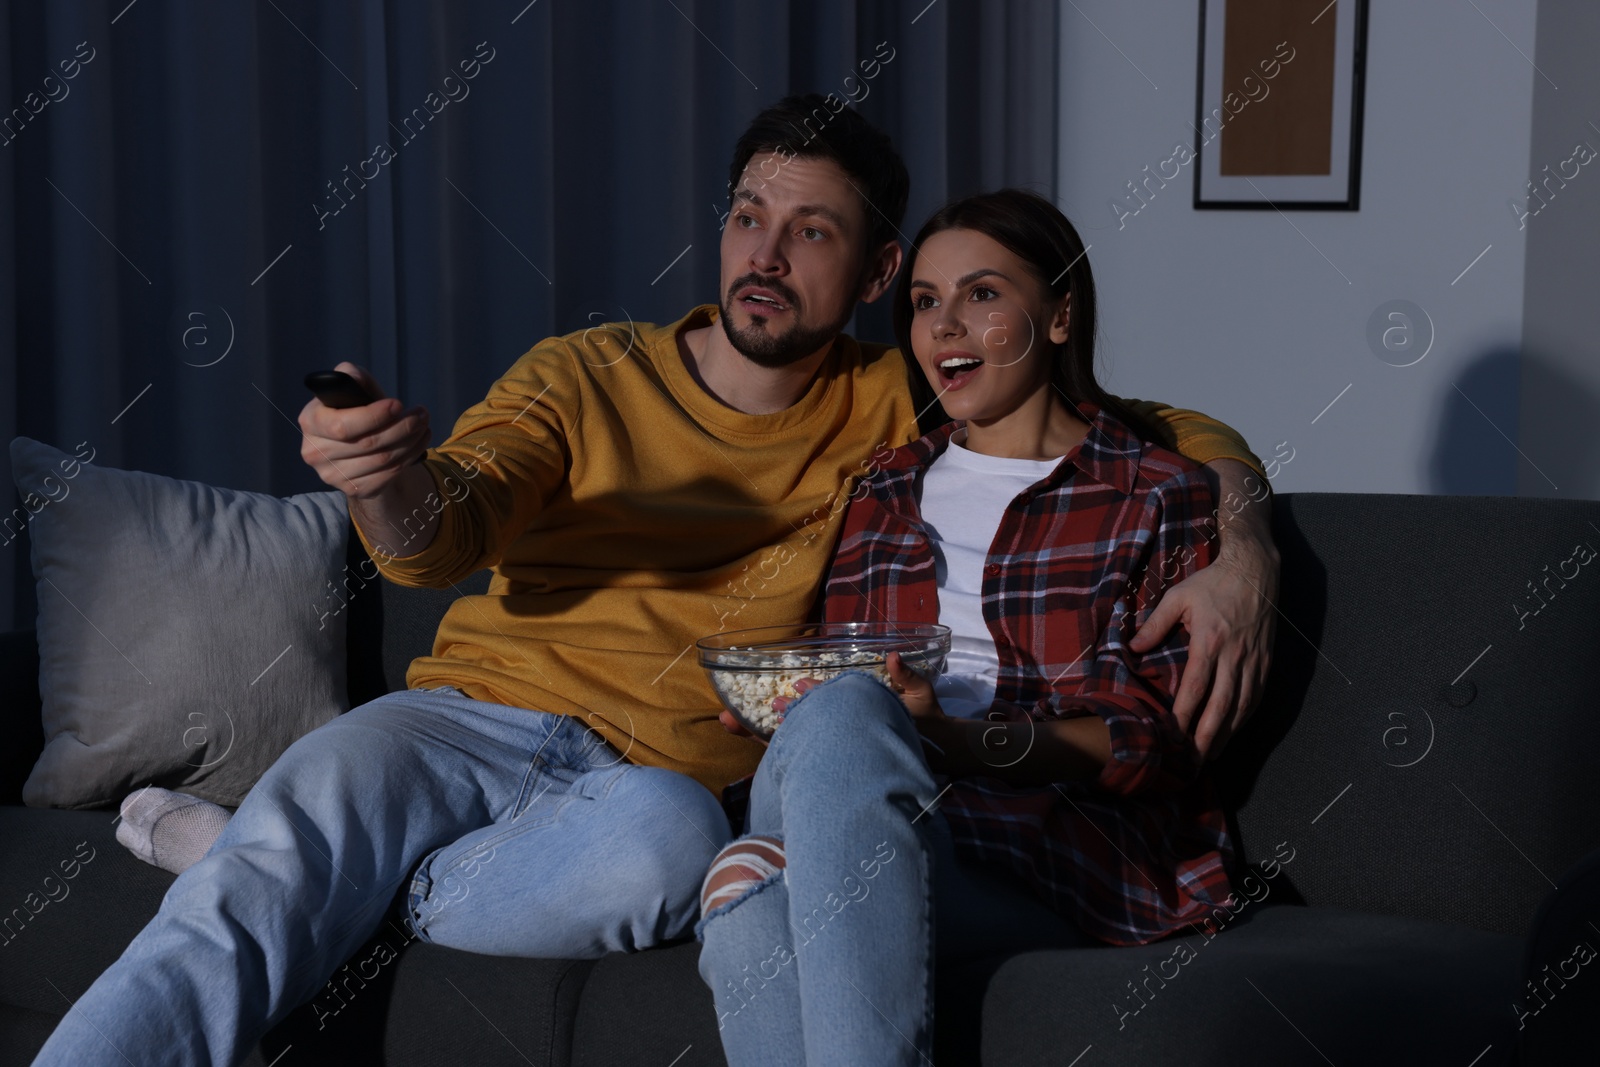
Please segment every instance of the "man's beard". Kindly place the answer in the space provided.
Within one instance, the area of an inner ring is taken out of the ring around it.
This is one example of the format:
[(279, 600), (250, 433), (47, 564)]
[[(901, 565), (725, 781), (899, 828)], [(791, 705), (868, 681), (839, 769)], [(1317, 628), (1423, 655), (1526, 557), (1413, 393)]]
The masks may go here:
[[(822, 326), (811, 326), (805, 322), (792, 292), (780, 283), (753, 275), (748, 275), (735, 281), (729, 288), (721, 305), (719, 318), (730, 344), (745, 357), (760, 366), (773, 369), (786, 367), (810, 355), (831, 342), (840, 334), (854, 310), (849, 308), (836, 322)], [(780, 335), (770, 332), (765, 323), (752, 323), (738, 330), (731, 322), (732, 294), (745, 285), (756, 285), (769, 289), (788, 303), (795, 316), (795, 323)]]

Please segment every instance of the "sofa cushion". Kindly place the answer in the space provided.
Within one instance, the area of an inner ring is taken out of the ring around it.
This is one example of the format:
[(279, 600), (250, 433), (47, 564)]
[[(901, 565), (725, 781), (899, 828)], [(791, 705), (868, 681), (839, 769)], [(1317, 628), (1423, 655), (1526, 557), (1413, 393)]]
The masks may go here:
[(49, 1016), (60, 1016), (117, 957), (156, 911), (174, 876), (141, 862), (115, 841), (115, 813), (38, 810), (0, 805), (0, 908), (0, 1003)]
[(571, 1062), (574, 1018), (584, 983), (595, 961), (536, 959), (486, 956), (415, 942), (398, 923), (387, 923), (336, 973), (318, 996), (293, 1012), (261, 1040), (259, 1053), (265, 1062), (342, 1064), (385, 1063), (422, 1067), (459, 1067), (463, 1064), (566, 1065)]
[(1594, 1060), (1597, 1046), (1595, 1006), (1600, 1003), (1600, 850), (1595, 851), (1560, 877), (1558, 886), (1541, 905), (1527, 944), (1523, 979), (1511, 1009), (1518, 1019), (1519, 1053), (1523, 1064), (1568, 1064)]
[[(1302, 493), (1276, 498), (1273, 523), (1284, 566), (1274, 666), (1262, 704), (1216, 765), (1216, 777), (1247, 859), (1266, 859), (1282, 841), (1298, 855), (1285, 876), (1305, 902), (1456, 922), (1486, 930), (1523, 934), (1553, 879), (1600, 843), (1600, 797), (1592, 769), (1600, 763), (1600, 732), (1593, 728), (1596, 649), (1600, 649), (1600, 558), (1581, 562), (1600, 542), (1600, 501)], [(1549, 580), (1542, 610), (1529, 588)]]
[(588, 977), (575, 1023), (573, 1067), (603, 1067), (623, 1063), (672, 1063), (677, 1067), (724, 1067), (713, 996), (698, 973), (699, 945), (691, 940), (635, 954), (614, 953), (598, 960)]
[(1432, 922), (1340, 910), (1279, 905), (1243, 917), (1210, 940), (1198, 934), (1135, 948), (1070, 949), (1021, 954), (999, 962), (983, 996), (982, 1062), (1019, 1067), (1068, 1064), (1092, 1045), (1087, 1063), (1234, 1067), (1242, 1063), (1325, 1067), (1329, 1063), (1374, 1065), (1432, 1063), (1491, 1065), (1509, 1063), (1514, 1044), (1514, 1021), (1508, 1009), (1518, 982), (1522, 945), (1518, 938)]
[[(7, 1067), (26, 1067), (31, 1063), (60, 1020), (60, 1016), (31, 1011), (0, 1003), (0, 1065)], [(265, 1067), (265, 1064), (253, 1064), (248, 1067)]]
[(345, 629), (341, 616), (347, 516), (344, 494), (333, 491), (280, 498), (99, 466), (20, 436), (11, 443), (13, 474), (28, 510), (33, 568), (38, 585), (38, 644), (45, 747), (24, 787), (24, 801), (31, 806), (81, 808), (113, 803), (151, 782), (233, 806), (292, 741), (347, 708)]
[[(970, 1063), (983, 1063), (1063, 1067), (1092, 1043), (1095, 1063), (1218, 1065), (1253, 1063), (1326, 1065), (1321, 1053), (1338, 1063), (1468, 1062), (1492, 1045), (1477, 1067), (1508, 1063), (1516, 1028), (1508, 1007), (1519, 980), (1522, 944), (1514, 937), (1432, 922), (1323, 908), (1272, 906), (1242, 915), (1211, 939), (1199, 934), (1140, 947), (1051, 950), (961, 961), (939, 961), (937, 1062)], [(696, 945), (688, 943), (633, 955), (613, 954), (597, 962), (584, 988), (575, 1029), (574, 1066), (681, 1060), (680, 1067), (723, 1064), (712, 1001), (698, 974)]]

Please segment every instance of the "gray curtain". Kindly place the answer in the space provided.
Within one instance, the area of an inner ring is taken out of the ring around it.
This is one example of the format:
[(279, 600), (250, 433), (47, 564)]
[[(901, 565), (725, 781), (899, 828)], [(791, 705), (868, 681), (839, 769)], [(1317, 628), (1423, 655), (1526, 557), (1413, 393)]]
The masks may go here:
[[(24, 434), (70, 450), (87, 441), (99, 463), (279, 495), (324, 488), (298, 457), (303, 373), (349, 359), (370, 367), (395, 396), (430, 407), (437, 439), (516, 357), (541, 338), (614, 318), (665, 322), (716, 296), (717, 250), (729, 155), (736, 136), (758, 108), (794, 90), (847, 93), (894, 137), (914, 176), (906, 233), (947, 197), (1012, 183), (1054, 191), (1056, 9), (1044, 0), (774, 3), (721, 0), (499, 0), (469, 3), (162, 0), (0, 1), (0, 81), (8, 90), (0, 132), (0, 199), (9, 209), (0, 236), (0, 442)], [(25, 536), (0, 549), (0, 628), (31, 625), (35, 610)], [(858, 317), (861, 337), (888, 339), (888, 310), (881, 303)], [(865, 83), (860, 62), (891, 55)]]

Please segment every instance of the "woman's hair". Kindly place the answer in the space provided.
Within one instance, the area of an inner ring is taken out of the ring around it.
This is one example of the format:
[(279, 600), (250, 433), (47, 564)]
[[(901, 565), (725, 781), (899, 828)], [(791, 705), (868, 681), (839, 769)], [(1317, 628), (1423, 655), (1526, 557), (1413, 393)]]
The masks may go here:
[(913, 259), (902, 269), (892, 313), (897, 341), (909, 364), (919, 409), (933, 398), (922, 371), (912, 354), (911, 333), (914, 315), (911, 294), (916, 252), (932, 235), (949, 230), (970, 230), (989, 237), (1023, 260), (1052, 301), (1072, 293), (1067, 340), (1055, 357), (1050, 380), (1073, 406), (1086, 400), (1108, 410), (1144, 439), (1166, 444), (1166, 436), (1101, 387), (1094, 373), (1094, 349), (1097, 327), (1095, 287), (1083, 240), (1067, 218), (1048, 199), (1026, 190), (1009, 188), (952, 201), (934, 213), (923, 225), (913, 242)]

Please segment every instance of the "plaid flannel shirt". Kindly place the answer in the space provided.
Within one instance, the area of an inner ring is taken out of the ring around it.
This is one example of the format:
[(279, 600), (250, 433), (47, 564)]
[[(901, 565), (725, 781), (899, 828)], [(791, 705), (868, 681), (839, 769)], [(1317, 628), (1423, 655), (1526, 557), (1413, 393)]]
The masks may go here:
[[(1177, 626), (1163, 643), (1141, 656), (1126, 646), (1166, 589), (1212, 561), (1214, 496), (1197, 463), (1138, 438), (1125, 423), (1091, 403), (1077, 405), (1090, 426), (1087, 437), (1045, 478), (1017, 496), (1004, 513), (984, 569), (984, 613), (1000, 659), (996, 701), (1019, 706), (1036, 722), (1097, 713), (1109, 727), (1111, 757), (1097, 780), (1015, 787), (991, 777), (938, 778), (943, 811), (963, 859), (1012, 870), (1046, 902), (1091, 935), (1114, 944), (1141, 944), (1163, 937), (1227, 900), (1232, 889), (1225, 868), (1234, 853), (1223, 813), (1192, 741), (1172, 715), (1173, 698), (1187, 657), (1188, 634)], [(918, 507), (920, 475), (946, 447), (959, 422), (953, 422), (896, 451), (854, 489), (822, 596), (826, 621), (938, 622), (935, 555)]]

